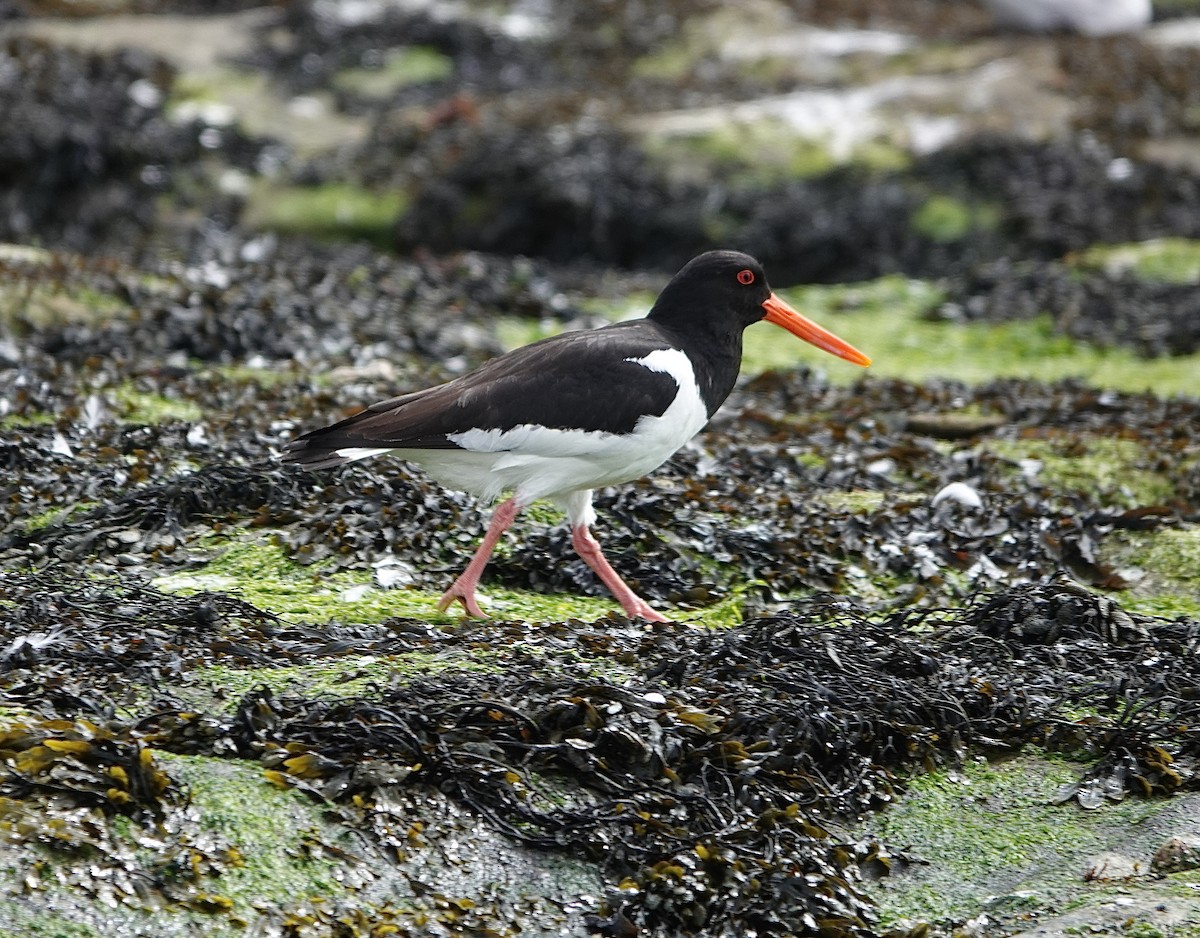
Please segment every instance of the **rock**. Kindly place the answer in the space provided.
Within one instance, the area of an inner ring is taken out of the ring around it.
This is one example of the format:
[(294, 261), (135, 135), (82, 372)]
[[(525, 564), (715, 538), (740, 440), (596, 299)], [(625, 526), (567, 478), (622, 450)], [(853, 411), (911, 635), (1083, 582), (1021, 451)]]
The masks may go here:
[(1167, 840), (1155, 853), (1151, 863), (1151, 871), (1164, 875), (1183, 871), (1200, 869), (1200, 838), (1194, 837), (1174, 836)]
[(1034, 32), (1047, 32), (1062, 29), (1093, 36), (1101, 36), (1136, 31), (1149, 23), (1152, 13), (1150, 0), (984, 0), (999, 25)]

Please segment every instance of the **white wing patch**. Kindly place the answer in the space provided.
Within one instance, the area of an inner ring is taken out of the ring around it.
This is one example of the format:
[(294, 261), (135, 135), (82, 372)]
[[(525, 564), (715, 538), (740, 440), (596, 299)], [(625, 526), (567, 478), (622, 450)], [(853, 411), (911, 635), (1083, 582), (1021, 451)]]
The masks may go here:
[(641, 365), (649, 370), (670, 375), (678, 385), (679, 391), (669, 407), (661, 416), (646, 415), (640, 419), (634, 431), (634, 437), (643, 434), (661, 440), (661, 445), (671, 447), (664, 460), (691, 439), (708, 421), (707, 409), (701, 397), (691, 361), (683, 351), (676, 349), (658, 349), (641, 358), (629, 358), (628, 361)]
[(335, 454), (347, 462), (351, 462), (391, 452), (390, 448), (348, 447), (335, 450)]

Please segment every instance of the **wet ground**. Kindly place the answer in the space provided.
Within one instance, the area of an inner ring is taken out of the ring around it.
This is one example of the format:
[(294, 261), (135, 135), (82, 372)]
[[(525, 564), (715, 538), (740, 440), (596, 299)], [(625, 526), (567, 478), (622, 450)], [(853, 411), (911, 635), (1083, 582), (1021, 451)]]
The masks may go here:
[[(1200, 623), (1200, 230), (1194, 74), (1200, 30), (1181, 2), (1138, 38), (1003, 37), (969, 6), (912, 0), (879, 13), (873, 4), (774, 4), (558, 5), (224, 4), (70, 5), (0, 4), (0, 498), (0, 917), (14, 934), (603, 934), (607, 935), (1200, 934), (1195, 813)], [(678, 624), (650, 628), (617, 615), (551, 508), (536, 505), (488, 569), (488, 624), (436, 615), (435, 600), (486, 526), (487, 506), (437, 487), (398, 461), (315, 475), (278, 466), (274, 454), (297, 432), (401, 389), (440, 381), (530, 338), (638, 313), (676, 265), (713, 245), (752, 250), (794, 301), (877, 359), (865, 378), (789, 351), (752, 329), (742, 383), (705, 432), (650, 478), (600, 494), (598, 533), (620, 573)]]

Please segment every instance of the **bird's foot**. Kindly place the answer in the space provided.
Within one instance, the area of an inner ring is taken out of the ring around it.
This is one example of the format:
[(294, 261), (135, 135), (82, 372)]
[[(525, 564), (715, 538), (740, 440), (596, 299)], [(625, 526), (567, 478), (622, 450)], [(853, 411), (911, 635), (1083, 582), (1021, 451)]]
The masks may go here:
[(460, 580), (456, 580), (447, 591), (443, 594), (438, 603), (438, 611), (444, 613), (456, 601), (461, 603), (466, 614), (471, 617), (485, 619), (489, 617), (481, 610), (476, 599), (474, 586), (462, 584)]
[(667, 623), (671, 620), (653, 608), (643, 600), (635, 596), (632, 600), (622, 603), (626, 615), (632, 618), (641, 618), (651, 622), (660, 623)]

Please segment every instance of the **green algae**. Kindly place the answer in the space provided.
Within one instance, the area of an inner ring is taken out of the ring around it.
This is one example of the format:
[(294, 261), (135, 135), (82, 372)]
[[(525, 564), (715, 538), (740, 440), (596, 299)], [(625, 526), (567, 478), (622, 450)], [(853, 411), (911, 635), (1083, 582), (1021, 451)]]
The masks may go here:
[(397, 683), (450, 670), (481, 672), (502, 671), (502, 652), (477, 649), (450, 648), (433, 652), (409, 652), (392, 655), (346, 655), (305, 664), (280, 667), (234, 668), (222, 665), (210, 665), (196, 669), (189, 677), (189, 683), (200, 685), (227, 701), (227, 708), (235, 705), (255, 687), (265, 686), (278, 695), (300, 694), (306, 697), (351, 697), (369, 699)]
[(5, 261), (44, 266), (53, 262), (54, 253), (46, 249), (29, 245), (6, 242), (0, 242), (0, 261)]
[(184, 71), (173, 84), (166, 106), (167, 117), (178, 124), (200, 119), (214, 128), (235, 127), (248, 137), (276, 139), (287, 143), (300, 161), (364, 138), (367, 132), (367, 120), (338, 109), (333, 92), (316, 91), (297, 97), (286, 95), (266, 71), (232, 66), (219, 66), (198, 71)]
[(914, 230), (932, 240), (941, 243), (952, 243), (964, 240), (974, 232), (981, 230), (987, 231), (994, 230), (1000, 223), (1001, 214), (998, 207), (989, 203), (972, 204), (941, 193), (930, 196), (914, 213), (911, 220)]
[[(88, 936), (96, 934), (239, 935), (270, 906), (286, 908), (294, 904), (340, 897), (346, 890), (345, 862), (310, 847), (340, 839), (351, 845), (351, 834), (323, 821), (322, 807), (297, 792), (272, 787), (257, 764), (154, 751), (154, 759), (188, 794), (185, 804), (168, 807), (165, 820), (143, 824), (124, 816), (107, 817), (97, 809), (63, 815), (54, 828), (56, 839), (10, 854), (16, 862), (3, 871), (0, 893), (1, 934), (16, 936)], [(54, 818), (56, 810), (30, 802), (25, 810)]]
[(43, 412), (28, 412), (20, 414), (14, 413), (0, 418), (0, 429), (9, 428), (48, 426), (56, 424), (59, 417), (51, 413)]
[[(211, 380), (215, 377), (226, 383), (247, 384), (266, 389), (282, 387), (299, 379), (299, 369), (292, 363), (275, 363), (270, 367), (257, 366), (237, 362), (215, 365), (210, 362), (197, 362), (192, 363), (197, 371), (197, 377), (202, 380)], [(323, 373), (310, 376), (314, 384), (326, 384), (331, 380)]]
[(880, 509), (886, 498), (885, 493), (873, 490), (857, 489), (853, 490), (837, 490), (821, 491), (814, 494), (813, 500), (832, 511), (859, 514), (869, 513)]
[(169, 397), (159, 393), (139, 388), (134, 381), (128, 381), (112, 388), (112, 396), (117, 408), (117, 418), (124, 422), (150, 425), (174, 421), (197, 422), (203, 419), (204, 411), (199, 404), (191, 400)]
[(330, 858), (315, 855), (306, 848), (307, 831), (328, 830), (320, 806), (294, 790), (277, 788), (266, 781), (259, 765), (199, 756), (184, 756), (155, 751), (164, 768), (186, 786), (192, 807), (196, 809), (200, 829), (215, 836), (222, 852), (238, 859), (225, 865), (217, 881), (211, 884), (212, 891), (230, 899), (235, 913), (248, 920), (253, 918), (255, 903), (282, 903), (333, 895), (345, 889), (335, 876), (338, 864)]
[(770, 185), (792, 180), (817, 177), (834, 169), (838, 161), (825, 143), (797, 136), (780, 122), (759, 121), (751, 123), (728, 125), (697, 133), (649, 136), (642, 147), (654, 163), (678, 178), (711, 178), (715, 173), (734, 186)]
[[(88, 824), (126, 871), (149, 890), (166, 888), (166, 905), (142, 892), (119, 904), (120, 890), (106, 903), (89, 896), (92, 859), (87, 853), (58, 857), (56, 874), (40, 873), (36, 913), (18, 896), (0, 899), (0, 912), (16, 936), (130, 934), (231, 936), (241, 934), (271, 918), (287, 918), (290, 910), (330, 903), (371, 912), (374, 900), (356, 890), (378, 874), (358, 869), (363, 841), (349, 829), (326, 820), (325, 806), (293, 789), (280, 789), (269, 783), (257, 763), (154, 751), (154, 757), (188, 793), (187, 802), (161, 826), (145, 827), (122, 816), (105, 821), (96, 814)], [(101, 895), (108, 885), (99, 881)]]
[(2, 704), (0, 708), (0, 731), (16, 726), (27, 724), (35, 716), (32, 711), (20, 705)]
[(1170, 478), (1144, 466), (1148, 456), (1144, 446), (1139, 441), (1074, 433), (1048, 438), (986, 439), (980, 448), (1011, 461), (1031, 460), (1038, 464), (1037, 479), (1058, 492), (1103, 493), (1111, 505), (1129, 508), (1165, 504), (1175, 493)]
[[(152, 425), (174, 421), (197, 422), (203, 418), (204, 412), (201, 406), (193, 401), (166, 395), (139, 387), (135, 380), (130, 379), (108, 390), (113, 406), (113, 416), (120, 422), (132, 424)], [(28, 427), (53, 425), (59, 420), (61, 415), (45, 412), (28, 412), (0, 417), (0, 427)]]
[[(331, 573), (316, 565), (306, 567), (292, 562), (268, 534), (256, 533), (228, 539), (211, 539), (204, 548), (214, 556), (206, 563), (187, 573), (166, 575), (153, 581), (157, 589), (187, 593), (210, 589), (231, 591), (259, 608), (294, 621), (346, 621), (377, 623), (392, 617), (411, 617), (438, 624), (451, 624), (462, 621), (456, 607), (447, 613), (436, 612), (440, 592), (403, 588), (384, 589), (374, 586), (368, 574), (351, 571)], [(530, 621), (596, 620), (620, 611), (612, 600), (566, 594), (544, 594), (485, 586), (479, 596), (481, 606), (495, 618)]]
[(199, 73), (184, 73), (178, 76), (172, 84), (166, 106), (167, 116), (174, 120), (180, 121), (192, 119), (198, 106), (220, 106), (230, 101), (268, 96), (269, 76), (257, 71), (232, 67), (220, 67)]
[(32, 533), (60, 523), (67, 523), (72, 515), (78, 514), (82, 515), (96, 506), (97, 502), (85, 501), (81, 501), (66, 505), (55, 506), (33, 516), (24, 522), (25, 533)]
[(1130, 611), (1159, 616), (1200, 618), (1200, 524), (1191, 523), (1149, 531), (1114, 532), (1104, 543), (1103, 556), (1120, 569), (1127, 579), (1133, 580), (1133, 587), (1118, 594), (1122, 605)]
[(130, 308), (127, 303), (110, 294), (89, 287), (58, 282), (44, 282), (31, 279), (27, 281), (19, 277), (0, 281), (0, 322), (19, 324), (15, 331), (19, 334), (26, 330), (36, 331), (65, 323), (95, 325), (127, 314)]
[(104, 933), (87, 924), (70, 920), (62, 914), (48, 909), (31, 912), (26, 904), (0, 897), (0, 920), (6, 924), (0, 927), (0, 938), (104, 938)]
[(1200, 282), (1200, 240), (1180, 238), (1157, 238), (1139, 242), (1111, 245), (1095, 245), (1068, 259), (1075, 265), (1087, 269), (1100, 269), (1112, 276), (1129, 275), (1144, 281), (1172, 284), (1195, 284)]
[(971, 761), (959, 770), (940, 771), (912, 779), (906, 797), (876, 818), (883, 840), (929, 862), (881, 881), (876, 893), (885, 925), (906, 921), (937, 921), (975, 915), (982, 905), (999, 897), (1012, 897), (1029, 909), (1051, 909), (1082, 886), (1082, 878), (1073, 868), (1105, 845), (1107, 835), (1147, 820), (1160, 810), (1160, 802), (1132, 799), (1088, 812), (1073, 804), (1054, 804), (1058, 787), (1078, 779), (1077, 765), (1036, 755), (1025, 755), (1005, 762)]
[[(880, 172), (901, 170), (909, 165), (912, 157), (902, 149), (879, 140), (863, 141), (844, 154), (835, 152), (826, 141), (802, 135), (780, 120), (759, 120), (725, 124), (707, 130), (688, 133), (648, 133), (643, 137), (642, 148), (652, 162), (673, 178), (700, 181), (719, 177), (732, 187), (762, 188), (821, 176), (840, 166), (849, 164)], [(716, 241), (721, 231), (711, 230), (707, 234)], [(720, 228), (721, 219), (714, 220)]]
[(431, 46), (412, 46), (385, 50), (377, 66), (345, 69), (332, 76), (334, 87), (341, 91), (355, 94), (372, 99), (384, 99), (404, 88), (447, 79), (452, 76), (454, 69), (453, 59)]
[(394, 224), (404, 209), (408, 197), (397, 189), (376, 191), (346, 183), (328, 183), (316, 186), (285, 185), (265, 182), (252, 187), (245, 211), (245, 220), (248, 227), (308, 236), (325, 241), (363, 240), (385, 249), (391, 247)]

